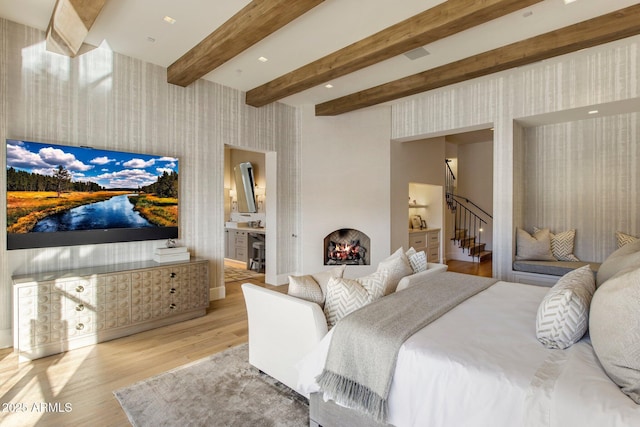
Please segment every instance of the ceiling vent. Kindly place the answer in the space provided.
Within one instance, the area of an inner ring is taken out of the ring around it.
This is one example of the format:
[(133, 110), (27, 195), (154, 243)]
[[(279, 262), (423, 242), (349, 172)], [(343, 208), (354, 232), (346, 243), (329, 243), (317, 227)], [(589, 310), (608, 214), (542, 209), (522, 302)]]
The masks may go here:
[(405, 53), (404, 56), (411, 60), (415, 60), (426, 56), (430, 54), (424, 47), (420, 47), (415, 49), (414, 49)]

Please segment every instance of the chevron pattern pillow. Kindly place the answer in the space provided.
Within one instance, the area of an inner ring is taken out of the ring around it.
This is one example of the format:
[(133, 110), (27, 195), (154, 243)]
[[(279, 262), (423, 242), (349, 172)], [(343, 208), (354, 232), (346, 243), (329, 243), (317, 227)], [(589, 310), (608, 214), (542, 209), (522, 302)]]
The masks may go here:
[[(551, 246), (551, 250), (554, 257), (559, 261), (581, 261), (573, 254), (574, 248), (574, 244), (576, 233), (575, 229), (570, 230), (554, 234), (550, 232)], [(541, 229), (534, 227), (534, 233), (537, 233)]]
[(387, 273), (383, 271), (374, 273), (364, 277), (356, 279), (334, 278), (330, 279), (327, 288), (327, 293), (325, 301), (324, 311), (329, 329), (333, 327), (338, 321), (350, 313), (380, 298), (384, 295), (387, 279)]
[(426, 255), (424, 251), (420, 251), (415, 253), (409, 257), (409, 262), (414, 274), (420, 272), (427, 270), (427, 260)]
[(591, 300), (596, 288), (594, 275), (588, 264), (564, 275), (546, 294), (538, 309), (536, 321), (536, 337), (545, 347), (553, 349), (566, 349), (582, 338), (588, 327), (588, 317)]
[(640, 240), (640, 238), (633, 236), (617, 231), (616, 234), (617, 248), (620, 248), (625, 245)]

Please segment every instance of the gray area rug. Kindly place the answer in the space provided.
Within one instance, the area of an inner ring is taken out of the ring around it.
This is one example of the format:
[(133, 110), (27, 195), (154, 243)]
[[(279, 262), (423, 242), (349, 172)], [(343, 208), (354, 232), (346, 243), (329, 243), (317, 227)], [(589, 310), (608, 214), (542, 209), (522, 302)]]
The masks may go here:
[(177, 368), (115, 391), (115, 395), (133, 426), (301, 426), (309, 426), (307, 399), (248, 364), (248, 345), (244, 344), (225, 351)]

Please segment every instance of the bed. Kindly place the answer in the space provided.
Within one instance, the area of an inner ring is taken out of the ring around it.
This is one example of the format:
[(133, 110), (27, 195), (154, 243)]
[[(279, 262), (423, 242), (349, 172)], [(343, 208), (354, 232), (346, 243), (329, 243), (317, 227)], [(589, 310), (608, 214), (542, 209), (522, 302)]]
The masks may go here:
[[(386, 422), (379, 422), (324, 397), (316, 379), (323, 371), (335, 327), (326, 335), (317, 347), (298, 364), (299, 376), (297, 389), (310, 394), (310, 425), (336, 426), (377, 425), (446, 427), (453, 426), (550, 426), (616, 426), (640, 426), (640, 407), (608, 377), (595, 354), (588, 335), (564, 350), (546, 348), (536, 339), (536, 313), (549, 288), (499, 281), (467, 299), (408, 338), (399, 349), (388, 396)], [(412, 309), (420, 310), (419, 302)]]

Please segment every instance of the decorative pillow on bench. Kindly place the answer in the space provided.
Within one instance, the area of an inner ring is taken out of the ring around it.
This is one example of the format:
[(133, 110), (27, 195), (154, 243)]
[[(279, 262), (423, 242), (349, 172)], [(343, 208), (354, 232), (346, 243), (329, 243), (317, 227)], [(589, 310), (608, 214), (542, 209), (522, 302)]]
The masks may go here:
[[(573, 254), (576, 232), (574, 228), (570, 230), (554, 234), (550, 232), (550, 245), (553, 256), (559, 261), (581, 261)], [(541, 230), (534, 226), (534, 232)]]
[(327, 288), (327, 293), (324, 307), (324, 311), (327, 321), (328, 328), (330, 329), (342, 318), (348, 314), (384, 296), (385, 289), (387, 286), (388, 272), (385, 270), (378, 271), (367, 276), (356, 279), (334, 278), (330, 279)]
[(619, 231), (618, 231), (614, 234), (616, 234), (617, 248), (620, 248), (625, 245), (631, 243), (638, 241), (640, 238), (623, 233)]
[(336, 277), (342, 279), (346, 265), (341, 265), (315, 274), (300, 276), (289, 276), (288, 296), (289, 295), (309, 301), (317, 303), (323, 308), (327, 291), (327, 286), (330, 279)]
[(556, 261), (556, 260), (551, 251), (551, 241), (549, 229), (538, 230), (532, 235), (526, 231), (518, 228), (516, 231), (516, 260), (529, 260), (552, 261)]

